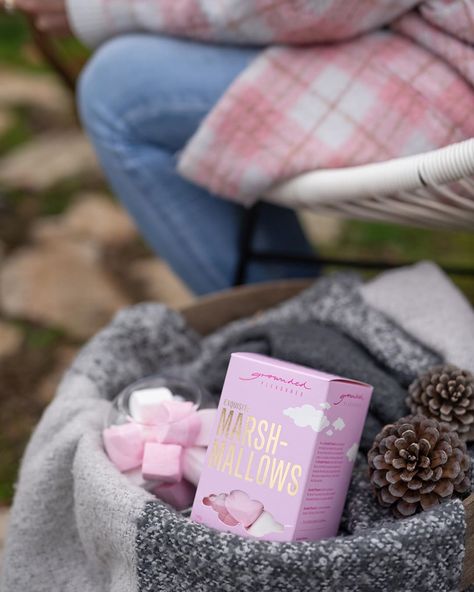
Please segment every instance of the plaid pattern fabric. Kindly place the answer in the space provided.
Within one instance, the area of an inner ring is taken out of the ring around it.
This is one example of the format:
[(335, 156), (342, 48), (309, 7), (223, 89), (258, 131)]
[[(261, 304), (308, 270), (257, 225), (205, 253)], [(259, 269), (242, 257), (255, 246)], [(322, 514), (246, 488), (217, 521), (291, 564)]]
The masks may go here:
[(99, 9), (95, 11), (96, 16), (104, 25), (103, 37), (111, 36), (124, 30), (141, 29), (158, 31), (173, 35), (235, 43), (268, 44), (276, 43), (299, 44), (339, 40), (349, 38), (389, 23), (418, 4), (419, 0), (315, 0), (88, 0)]
[(444, 61), (401, 35), (389, 31), (373, 33), (351, 42), (305, 49), (272, 48), (263, 53), (229, 90), (192, 139), (181, 159), (180, 170), (187, 177), (217, 193), (249, 203), (275, 182), (309, 170), (357, 165), (418, 153), (452, 143), (474, 135), (474, 94), (468, 82)]
[(274, 183), (310, 170), (358, 165), (423, 152), (474, 136), (474, 1), (466, 0), (315, 0), (94, 0), (102, 4), (109, 35), (124, 29), (142, 28), (176, 35), (227, 42), (270, 44), (228, 90), (191, 140), (179, 159), (179, 170), (184, 176), (217, 194), (245, 203), (252, 203)]
[(427, 21), (439, 28), (450, 33), (455, 37), (474, 44), (474, 3), (470, 0), (426, 0), (420, 7), (420, 12)]

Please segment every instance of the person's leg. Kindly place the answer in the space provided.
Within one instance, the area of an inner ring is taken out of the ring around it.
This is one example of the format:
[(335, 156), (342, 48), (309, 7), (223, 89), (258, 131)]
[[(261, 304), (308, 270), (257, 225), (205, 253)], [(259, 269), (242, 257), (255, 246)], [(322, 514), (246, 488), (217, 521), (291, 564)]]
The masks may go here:
[[(239, 233), (242, 207), (214, 196), (181, 178), (175, 171), (176, 153), (181, 150), (219, 98), (235, 78), (255, 57), (258, 50), (208, 45), (150, 35), (129, 35), (111, 41), (98, 50), (82, 76), (79, 88), (79, 101), (82, 120), (94, 144), (111, 185), (137, 223), (143, 235), (158, 255), (164, 258), (197, 295), (225, 288), (231, 285), (238, 259)], [(311, 249), (293, 211), (265, 203), (256, 234), (258, 246), (266, 249), (277, 248), (307, 254)], [(256, 263), (249, 266), (249, 282), (314, 274), (317, 266), (297, 266)]]

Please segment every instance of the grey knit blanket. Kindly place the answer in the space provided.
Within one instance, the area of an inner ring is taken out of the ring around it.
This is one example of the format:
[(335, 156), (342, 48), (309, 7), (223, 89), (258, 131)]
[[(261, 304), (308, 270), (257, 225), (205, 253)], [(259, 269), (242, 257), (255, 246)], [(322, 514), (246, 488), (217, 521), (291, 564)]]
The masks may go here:
[(364, 454), (359, 454), (338, 537), (315, 543), (268, 543), (213, 531), (190, 521), (144, 491), (133, 486), (109, 462), (101, 445), (101, 429), (112, 398), (126, 385), (146, 375), (176, 371), (205, 385), (213, 397), (219, 394), (230, 353), (236, 350), (259, 351), (368, 381), (376, 387), (361, 447), (366, 449), (380, 426), (404, 414), (405, 385), (417, 374), (444, 359), (364, 300), (359, 279), (351, 274), (321, 279), (303, 294), (256, 318), (236, 322), (203, 339), (189, 329), (180, 315), (156, 304), (143, 304), (124, 311), (85, 347), (63, 380), (56, 397), (44, 415), (29, 444), (22, 464), (7, 541), (2, 580), (2, 592), (191, 592), (391, 591), (458, 591), (464, 552), (465, 517), (462, 503), (458, 499), (400, 522), (376, 505), (369, 490)]

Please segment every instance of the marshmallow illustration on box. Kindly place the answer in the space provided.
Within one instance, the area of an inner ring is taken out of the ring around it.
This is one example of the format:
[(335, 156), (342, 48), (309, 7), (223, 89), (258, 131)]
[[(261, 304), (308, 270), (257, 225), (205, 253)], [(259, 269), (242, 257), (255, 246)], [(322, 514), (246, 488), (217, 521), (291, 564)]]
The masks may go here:
[(235, 353), (231, 358), (215, 420), (208, 436), (209, 444), (191, 515), (192, 520), (220, 530), (269, 541), (313, 541), (337, 535), (354, 462), (372, 394), (372, 387), (358, 381), (331, 375), (308, 368), (257, 354)]

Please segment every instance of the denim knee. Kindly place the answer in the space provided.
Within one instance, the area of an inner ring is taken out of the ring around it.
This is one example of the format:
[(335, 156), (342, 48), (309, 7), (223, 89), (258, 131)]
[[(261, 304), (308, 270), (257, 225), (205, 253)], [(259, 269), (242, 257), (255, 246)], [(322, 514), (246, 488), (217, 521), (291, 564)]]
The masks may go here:
[(123, 113), (129, 108), (132, 95), (136, 93), (136, 87), (133, 80), (137, 65), (137, 58), (142, 63), (144, 59), (143, 53), (140, 48), (140, 36), (128, 35), (115, 38), (105, 43), (98, 48), (81, 73), (78, 85), (78, 107), (81, 120), (85, 128), (93, 134), (100, 134), (105, 123), (108, 130), (114, 122), (119, 122)]
[(78, 109), (81, 120), (85, 128), (93, 133), (100, 127), (103, 111), (112, 109), (113, 95), (117, 92), (110, 83), (110, 77), (117, 78), (113, 72), (120, 68), (120, 40), (116, 39), (104, 44), (98, 49), (83, 70), (79, 79), (77, 93)]
[[(143, 34), (123, 35), (107, 42), (98, 49), (84, 70), (79, 83), (78, 95), (80, 116), (88, 131), (100, 131), (103, 118), (107, 118), (109, 125), (125, 127), (128, 121), (132, 129), (135, 114), (146, 113), (153, 115), (176, 111), (193, 112), (202, 118), (214, 105), (235, 78), (258, 53), (256, 49), (223, 47), (157, 35)], [(130, 128), (129, 133), (136, 135)], [(138, 133), (144, 131), (143, 126)]]

